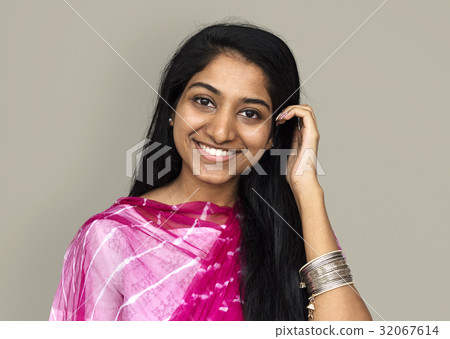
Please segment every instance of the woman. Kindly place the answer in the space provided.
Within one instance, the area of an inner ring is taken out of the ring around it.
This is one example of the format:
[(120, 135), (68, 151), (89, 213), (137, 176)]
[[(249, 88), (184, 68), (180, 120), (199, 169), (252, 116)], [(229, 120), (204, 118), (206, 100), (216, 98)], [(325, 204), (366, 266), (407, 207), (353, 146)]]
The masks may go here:
[[(61, 279), (51, 310), (50, 320), (371, 320), (370, 314), (354, 286), (351, 274), (328, 219), (324, 203), (324, 193), (318, 181), (314, 164), (318, 149), (319, 134), (313, 110), (308, 105), (299, 105), (299, 77), (294, 57), (285, 43), (273, 34), (249, 24), (217, 24), (202, 29), (183, 43), (164, 70), (159, 92), (160, 96), (146, 138), (151, 142), (144, 152), (128, 197), (119, 198), (110, 208), (90, 218), (79, 230), (66, 251)], [(283, 150), (295, 150), (288, 156)]]

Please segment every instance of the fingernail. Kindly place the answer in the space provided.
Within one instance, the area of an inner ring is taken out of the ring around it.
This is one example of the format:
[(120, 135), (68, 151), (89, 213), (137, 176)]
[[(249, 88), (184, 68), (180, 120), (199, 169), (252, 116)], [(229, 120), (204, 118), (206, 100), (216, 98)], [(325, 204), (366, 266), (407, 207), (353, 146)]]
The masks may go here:
[(279, 114), (275, 120), (276, 121), (279, 119), (283, 118), (283, 117), (289, 112), (285, 111), (283, 112), (282, 112)]

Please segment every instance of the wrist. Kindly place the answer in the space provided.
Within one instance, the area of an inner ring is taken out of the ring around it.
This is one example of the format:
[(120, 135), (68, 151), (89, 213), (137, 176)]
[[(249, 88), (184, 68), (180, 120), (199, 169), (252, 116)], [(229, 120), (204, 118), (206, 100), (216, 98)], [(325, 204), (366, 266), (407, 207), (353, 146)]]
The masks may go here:
[(292, 190), (296, 201), (299, 207), (305, 207), (309, 203), (313, 203), (319, 200), (324, 199), (324, 191), (318, 182), (308, 182), (310, 183), (305, 183), (293, 185)]
[(294, 195), (303, 196), (317, 193), (322, 194), (324, 193), (323, 189), (318, 181), (319, 180), (310, 180), (312, 181), (294, 183), (291, 187), (292, 191), (293, 191)]

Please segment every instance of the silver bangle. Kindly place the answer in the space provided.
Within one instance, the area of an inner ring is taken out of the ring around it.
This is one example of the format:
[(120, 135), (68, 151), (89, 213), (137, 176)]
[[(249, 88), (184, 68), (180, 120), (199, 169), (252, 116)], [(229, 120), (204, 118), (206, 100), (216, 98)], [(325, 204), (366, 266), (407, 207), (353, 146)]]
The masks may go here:
[(325, 274), (331, 271), (340, 270), (348, 267), (347, 263), (346, 262), (342, 257), (331, 262), (325, 263), (322, 266), (316, 267), (316, 269), (311, 270), (306, 273), (302, 274), (310, 279), (316, 279)]
[(301, 276), (302, 272), (306, 273), (310, 270), (313, 269), (319, 265), (323, 264), (324, 260), (326, 262), (331, 260), (331, 259), (344, 257), (343, 256), (343, 251), (341, 250), (336, 250), (324, 254), (310, 261), (300, 268), (299, 272)]
[(324, 254), (314, 259), (307, 263), (299, 270), (299, 274), (301, 279), (300, 287), (304, 288), (308, 286), (308, 293), (314, 293), (315, 288), (312, 288), (312, 286), (319, 288), (322, 280), (324, 279), (320, 279), (328, 274), (328, 273), (337, 271), (337, 274), (341, 276), (339, 271), (346, 268), (345, 275), (349, 275), (350, 273), (349, 268), (347, 264), (342, 250), (337, 250)]
[(351, 272), (349, 268), (348, 267), (346, 268), (332, 271), (325, 274), (324, 274), (316, 279), (311, 280), (312, 285), (310, 289), (311, 293), (312, 293), (323, 285), (333, 281), (346, 279), (348, 277), (352, 277)]
[(310, 302), (307, 307), (308, 311), (308, 318), (313, 318), (314, 305), (316, 296), (336, 288), (347, 285), (354, 284), (352, 275), (342, 250), (336, 250), (324, 254), (314, 259), (307, 263), (299, 270), (300, 280), (300, 288), (306, 288), (308, 294), (310, 294), (309, 300)]

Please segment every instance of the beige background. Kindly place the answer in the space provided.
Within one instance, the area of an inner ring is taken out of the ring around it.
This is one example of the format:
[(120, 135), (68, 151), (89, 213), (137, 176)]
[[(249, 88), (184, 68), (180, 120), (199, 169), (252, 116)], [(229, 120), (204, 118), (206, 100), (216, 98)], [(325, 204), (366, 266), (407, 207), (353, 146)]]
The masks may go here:
[[(328, 214), (355, 276), (356, 285), (366, 301), (375, 320), (450, 320), (448, 279), (449, 203), (449, 110), (450, 46), (448, 42), (450, 1), (388, 1), (377, 11), (383, 1), (286, 1), (282, 2), (240, 1), (181, 1), (165, 3), (161, 1), (107, 1), (69, 0), (70, 5), (153, 87), (157, 88), (161, 69), (182, 39), (200, 25), (235, 16), (268, 28), (287, 40), (297, 59), (304, 91), (302, 101), (315, 109), (320, 131), (319, 159), (326, 174), (319, 179), (325, 191)], [(0, 320), (47, 320), (60, 275), (64, 252), (78, 228), (91, 216), (106, 209), (118, 198), (127, 194), (130, 180), (125, 173), (125, 151), (141, 140), (148, 125), (156, 94), (64, 1), (1, 1), (0, 10), (1, 211), (0, 248)]]

